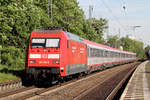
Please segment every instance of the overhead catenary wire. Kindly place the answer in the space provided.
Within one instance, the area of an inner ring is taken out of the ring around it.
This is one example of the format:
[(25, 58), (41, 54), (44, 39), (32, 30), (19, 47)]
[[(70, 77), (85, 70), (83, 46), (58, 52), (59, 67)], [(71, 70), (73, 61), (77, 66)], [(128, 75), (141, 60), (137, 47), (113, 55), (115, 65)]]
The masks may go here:
[(114, 20), (115, 22), (116, 20), (116, 24), (117, 22), (119, 26), (125, 31), (128, 31), (124, 28), (124, 24), (123, 26), (120, 21), (118, 19), (113, 13), (113, 12), (109, 6), (103, 1), (105, 0), (101, 0), (101, 1), (105, 7), (105, 9), (106, 7), (108, 11), (112, 16)]

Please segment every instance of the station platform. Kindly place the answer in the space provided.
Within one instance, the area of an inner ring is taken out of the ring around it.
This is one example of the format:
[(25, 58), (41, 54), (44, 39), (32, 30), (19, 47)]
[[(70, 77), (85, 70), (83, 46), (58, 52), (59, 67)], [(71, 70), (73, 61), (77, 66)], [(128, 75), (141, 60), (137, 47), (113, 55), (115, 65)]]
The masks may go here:
[(150, 81), (150, 78), (147, 77), (148, 74), (150, 74), (150, 70), (148, 72), (146, 67), (149, 67), (149, 70), (150, 68), (150, 61), (146, 61), (142, 63), (137, 67), (137, 68), (131, 77), (122, 95), (121, 96), (120, 100), (150, 100), (150, 88), (149, 90), (148, 85), (150, 85), (150, 83), (147, 81)]

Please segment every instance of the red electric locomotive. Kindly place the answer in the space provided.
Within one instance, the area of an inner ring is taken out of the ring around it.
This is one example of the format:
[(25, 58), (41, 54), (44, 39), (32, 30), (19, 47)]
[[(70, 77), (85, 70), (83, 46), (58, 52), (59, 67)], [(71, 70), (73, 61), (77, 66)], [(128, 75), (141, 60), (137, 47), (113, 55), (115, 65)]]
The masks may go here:
[(27, 77), (32, 78), (37, 82), (43, 81), (44, 80), (49, 81), (47, 80), (53, 81), (58, 79), (62, 79), (63, 77), (78, 73), (85, 72), (87, 69), (87, 56), (86, 46), (83, 40), (83, 39), (78, 36), (71, 33), (62, 31), (61, 29), (56, 29), (55, 27), (55, 30), (48, 28), (49, 29), (41, 30), (36, 30), (31, 33), (29, 41), (28, 52), (27, 51), (28, 55), (27, 61), (26, 68)]
[(28, 79), (32, 79), (36, 82), (41, 83), (41, 81), (46, 81), (53, 82), (51, 81), (61, 80), (65, 77), (66, 77), (81, 73), (86, 73), (104, 68), (105, 67), (110, 67), (116, 64), (119, 64), (134, 61), (136, 58), (136, 54), (134, 53), (119, 50), (100, 44), (85, 40), (78, 36), (68, 32), (64, 32), (64, 31), (56, 27), (49, 27), (46, 29), (40, 30), (36, 30), (32, 32), (29, 39), (29, 43), (28, 47), (26, 65), (26, 75)]

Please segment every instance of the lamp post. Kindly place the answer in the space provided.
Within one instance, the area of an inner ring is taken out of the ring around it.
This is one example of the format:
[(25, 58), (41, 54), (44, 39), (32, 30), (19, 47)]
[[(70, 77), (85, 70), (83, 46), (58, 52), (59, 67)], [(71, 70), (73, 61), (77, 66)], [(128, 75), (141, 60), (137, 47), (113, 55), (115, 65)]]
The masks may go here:
[(53, 16), (52, 13), (53, 15), (52, 10), (52, 0), (48, 0), (48, 14), (51, 21), (53, 20)]
[(135, 29), (142, 27), (143, 26), (134, 25), (136, 26), (131, 26), (133, 30), (133, 34), (135, 35)]

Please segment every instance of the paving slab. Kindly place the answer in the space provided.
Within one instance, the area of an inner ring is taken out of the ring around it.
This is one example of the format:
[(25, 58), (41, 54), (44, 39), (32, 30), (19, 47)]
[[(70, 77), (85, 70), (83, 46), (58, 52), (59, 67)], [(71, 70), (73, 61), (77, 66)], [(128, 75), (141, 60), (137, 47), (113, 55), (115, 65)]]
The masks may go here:
[(122, 95), (121, 96), (120, 100), (150, 100), (150, 93), (147, 82), (145, 68), (146, 66), (145, 65), (150, 61), (146, 61), (142, 63), (141, 63), (137, 68), (131, 77)]

